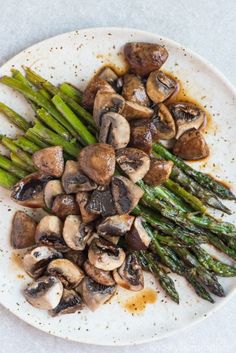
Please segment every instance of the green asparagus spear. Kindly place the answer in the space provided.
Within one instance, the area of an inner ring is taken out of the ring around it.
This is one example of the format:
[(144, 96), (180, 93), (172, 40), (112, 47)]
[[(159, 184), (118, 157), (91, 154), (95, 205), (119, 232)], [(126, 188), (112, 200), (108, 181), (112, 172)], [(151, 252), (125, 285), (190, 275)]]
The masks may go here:
[(64, 83), (60, 84), (60, 91), (62, 92), (71, 98), (79, 104), (81, 103), (82, 99), (82, 92), (80, 90), (69, 83), (63, 82)]
[(4, 156), (0, 154), (0, 168), (5, 170), (13, 174), (17, 177), (22, 178), (28, 174), (28, 173), (23, 170), (15, 165), (10, 159), (5, 156)]
[(32, 167), (30, 167), (20, 158), (19, 158), (17, 154), (13, 152), (11, 152), (10, 155), (12, 162), (18, 167), (28, 172), (27, 174), (31, 173), (32, 171)]
[(14, 143), (20, 148), (24, 151), (30, 153), (28, 154), (32, 154), (41, 149), (42, 148), (38, 146), (31, 141), (26, 138), (27, 137), (22, 136), (15, 140), (14, 139)]
[(0, 184), (3, 188), (7, 189), (11, 189), (19, 180), (16, 176), (0, 168)]
[(2, 112), (8, 119), (8, 120), (19, 128), (24, 131), (27, 131), (31, 126), (31, 124), (21, 116), (3, 103), (1, 101), (0, 104), (0, 112)]
[(31, 131), (31, 129), (27, 130), (26, 134), (25, 134), (28, 139), (33, 142), (41, 148), (45, 148), (50, 146), (50, 144), (49, 144), (44, 141)]

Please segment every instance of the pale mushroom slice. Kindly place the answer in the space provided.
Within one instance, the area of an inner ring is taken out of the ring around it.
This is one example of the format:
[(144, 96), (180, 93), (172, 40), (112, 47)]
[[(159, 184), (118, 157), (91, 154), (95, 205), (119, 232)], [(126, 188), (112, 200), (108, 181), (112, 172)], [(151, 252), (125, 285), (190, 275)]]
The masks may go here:
[(201, 132), (195, 129), (191, 129), (183, 133), (180, 137), (176, 142), (173, 149), (173, 153), (183, 159), (188, 160), (197, 160), (208, 157), (209, 155), (209, 148)]
[(52, 208), (53, 202), (56, 196), (57, 196), (64, 193), (64, 191), (60, 180), (49, 180), (44, 189), (44, 201), (47, 208), (50, 209)]
[(125, 100), (133, 102), (138, 104), (142, 106), (149, 106), (150, 102), (150, 101), (147, 95), (145, 87), (141, 79), (141, 78), (136, 75), (132, 74), (125, 74), (123, 78), (122, 96), (126, 99)]
[(171, 161), (164, 160), (155, 158), (151, 158), (151, 161), (149, 170), (146, 174), (144, 178), (144, 182), (151, 186), (155, 186), (160, 185), (167, 181), (168, 180), (172, 170), (174, 163)]
[(109, 286), (105, 286), (96, 282), (91, 278), (86, 276), (83, 280), (80, 286), (76, 289), (81, 295), (85, 303), (91, 311), (95, 311), (98, 308), (105, 303), (115, 294), (117, 286), (115, 285)]
[(114, 84), (118, 78), (117, 74), (108, 66), (105, 66), (107, 67), (101, 68), (103, 69), (99, 72), (98, 77), (104, 80), (110, 84), (110, 85), (114, 85)]
[(44, 199), (44, 195), (43, 190), (48, 181), (52, 179), (52, 177), (39, 172), (28, 175), (15, 184), (12, 190), (11, 197), (12, 200), (23, 206), (33, 208), (42, 208), (45, 206)]
[(33, 306), (39, 309), (48, 310), (54, 309), (59, 303), (62, 297), (63, 293), (63, 286), (60, 280), (53, 276), (44, 276), (33, 282), (29, 284), (29, 285), (24, 291), (24, 295), (26, 300)]
[(118, 214), (123, 214), (130, 213), (137, 205), (141, 197), (142, 197), (144, 193), (142, 189), (131, 181), (125, 177), (121, 176), (116, 176), (112, 178), (112, 193), (116, 208)]
[(115, 171), (115, 153), (114, 149), (111, 145), (103, 143), (98, 143), (91, 145), (87, 146), (82, 149), (79, 155), (78, 160), (82, 172), (86, 175), (97, 184), (102, 185), (110, 184), (109, 183)]
[(93, 191), (88, 202), (86, 207), (87, 211), (96, 215), (100, 215), (104, 217), (110, 216), (116, 214), (116, 210), (115, 205), (112, 194), (110, 188), (106, 188), (100, 187), (99, 188)]
[(151, 120), (152, 125), (152, 129), (151, 129), (153, 141), (154, 142), (158, 141), (160, 139), (165, 140), (169, 140), (175, 137), (176, 131), (176, 129), (175, 122), (168, 108), (162, 103), (158, 104), (155, 109), (155, 114)]
[(150, 166), (150, 159), (148, 155), (144, 152), (141, 150), (134, 148), (123, 148), (125, 149), (121, 149), (116, 152), (116, 161), (118, 165), (125, 175), (128, 176), (131, 181), (135, 183), (143, 179), (143, 178), (148, 171)]
[(124, 262), (120, 268), (113, 271), (113, 276), (116, 283), (122, 287), (132, 291), (139, 291), (143, 289), (144, 287), (144, 278), (142, 269), (138, 261), (137, 256), (133, 253), (131, 253), (126, 256), (126, 258)]
[(57, 258), (63, 258), (62, 253), (51, 247), (45, 246), (39, 246), (35, 248), (31, 251), (32, 252), (26, 254), (23, 259), (23, 266), (25, 270), (31, 277), (36, 278), (40, 276), (44, 273), (49, 262)]
[(113, 244), (103, 239), (94, 239), (91, 244), (88, 251), (88, 258), (91, 264), (98, 268), (99, 269), (106, 271), (111, 271), (121, 266), (125, 258), (125, 253), (123, 249), (119, 247), (117, 247)]
[(35, 243), (35, 233), (37, 224), (32, 217), (31, 217), (24, 212), (22, 211), (17, 211), (14, 216), (12, 224), (11, 235), (11, 243), (13, 248), (16, 249), (22, 249), (33, 246)]
[(206, 118), (206, 116), (205, 112), (194, 104), (193, 103), (183, 102), (177, 102), (179, 103), (172, 104), (168, 107), (175, 121), (177, 129), (176, 139), (178, 139), (184, 132), (193, 128), (198, 129), (199, 129), (204, 122)]
[(145, 119), (149, 119), (153, 116), (154, 112), (154, 110), (150, 108), (146, 107), (134, 102), (128, 101), (126, 101), (125, 104), (124, 108), (122, 111), (122, 116), (124, 116), (128, 121), (132, 120)]
[(64, 289), (62, 297), (59, 303), (55, 308), (50, 311), (50, 313), (53, 317), (66, 314), (71, 314), (81, 310), (84, 306), (81, 296), (75, 291), (73, 290)]
[(61, 194), (56, 196), (53, 202), (52, 209), (52, 213), (54, 214), (63, 220), (69, 215), (75, 215), (79, 214), (79, 207), (75, 199), (75, 196), (73, 195)]
[(112, 276), (111, 272), (99, 269), (93, 265), (87, 260), (84, 264), (84, 270), (88, 276), (98, 283), (109, 286), (110, 285), (114, 285), (115, 283), (115, 282)]
[(95, 98), (93, 112), (93, 118), (97, 126), (99, 127), (101, 126), (102, 118), (103, 114), (104, 114), (110, 111), (112, 112), (121, 113), (124, 107), (125, 103), (125, 99), (120, 95), (116, 93), (109, 92), (103, 91), (98, 91)]
[(88, 176), (83, 173), (82, 172), (80, 168), (79, 163), (72, 160), (68, 160), (66, 163), (63, 175), (62, 176), (62, 184), (64, 189), (67, 194), (76, 193), (82, 191), (90, 191), (96, 189), (97, 185), (92, 180), (88, 178)]
[(82, 218), (83, 223), (87, 224), (95, 220), (98, 216), (98, 215), (89, 211), (87, 207), (90, 198), (90, 194), (87, 192), (78, 192), (76, 195), (76, 201), (78, 204), (80, 209), (80, 213)]
[(82, 97), (82, 103), (84, 107), (85, 108), (91, 111), (93, 109), (95, 97), (98, 91), (104, 91), (108, 92), (115, 93), (115, 91), (109, 83), (105, 80), (100, 77), (96, 76), (94, 76), (90, 81), (84, 91)]
[(63, 174), (64, 166), (63, 148), (60, 146), (51, 146), (53, 147), (48, 147), (35, 152), (33, 155), (33, 162), (36, 167), (42, 172), (48, 175), (54, 176), (55, 177), (59, 177)]
[(84, 276), (84, 274), (82, 270), (75, 264), (69, 260), (64, 258), (62, 259), (56, 259), (50, 262), (47, 268), (47, 272), (51, 275), (55, 276), (55, 277), (59, 278), (63, 285), (66, 289), (70, 289), (74, 288), (79, 285), (79, 284), (82, 280)]
[(147, 80), (146, 85), (147, 94), (152, 101), (157, 104), (162, 102), (166, 100), (168, 98), (177, 90), (178, 86), (178, 82), (175, 80), (170, 76), (161, 71), (157, 70), (156, 70), (152, 72), (151, 72)]
[(113, 146), (114, 149), (118, 149), (123, 148), (127, 146), (130, 140), (130, 126), (127, 120), (121, 115), (117, 113), (112, 112), (108, 112), (102, 116), (102, 121), (100, 129), (99, 138), (99, 142), (103, 143), (107, 143)]
[(62, 235), (63, 225), (62, 221), (56, 216), (52, 215), (47, 215), (41, 219), (36, 228), (35, 236), (35, 240), (37, 244), (42, 245), (51, 246), (60, 251), (65, 251), (67, 248), (64, 240)]
[(106, 235), (115, 236), (117, 237), (122, 236), (131, 229), (132, 224), (134, 220), (134, 216), (128, 215), (129, 214), (125, 214), (123, 215), (116, 215), (105, 218), (97, 227), (97, 231), (99, 235), (103, 236)]
[(130, 249), (138, 251), (142, 250), (146, 250), (149, 246), (151, 239), (147, 232), (143, 226), (141, 217), (136, 217), (131, 229), (125, 236), (126, 243)]
[(92, 227), (83, 223), (81, 217), (77, 215), (69, 215), (65, 220), (63, 230), (63, 237), (66, 244), (70, 249), (77, 250), (84, 250), (87, 243), (87, 241), (91, 235), (92, 231)]

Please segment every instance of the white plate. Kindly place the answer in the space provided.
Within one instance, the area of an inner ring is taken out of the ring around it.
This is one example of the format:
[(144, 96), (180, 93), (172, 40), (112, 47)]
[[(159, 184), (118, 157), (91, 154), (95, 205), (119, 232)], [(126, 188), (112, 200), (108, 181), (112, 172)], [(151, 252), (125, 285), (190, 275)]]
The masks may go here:
[[(211, 147), (211, 156), (206, 166), (198, 164), (205, 171), (209, 171), (225, 180), (230, 180), (236, 186), (236, 165), (234, 160), (236, 148), (236, 114), (235, 91), (225, 78), (208, 63), (200, 57), (172, 41), (147, 32), (131, 29), (109, 28), (93, 28), (68, 33), (49, 39), (23, 51), (5, 64), (1, 69), (1, 75), (9, 73), (12, 66), (20, 69), (22, 65), (30, 66), (55, 83), (68, 81), (83, 88), (88, 80), (101, 65), (115, 63), (118, 68), (124, 67), (123, 57), (120, 53), (123, 45), (129, 41), (144, 41), (165, 44), (169, 52), (169, 58), (164, 67), (168, 71), (172, 72), (182, 81), (187, 92), (201, 102), (213, 116), (213, 122), (209, 128), (206, 137)], [(94, 313), (85, 310), (80, 314), (75, 314), (51, 319), (46, 312), (35, 309), (25, 302), (21, 292), (28, 280), (12, 252), (9, 242), (9, 235), (12, 216), (19, 207), (10, 201), (8, 192), (1, 188), (0, 217), (0, 302), (13, 313), (28, 323), (48, 333), (75, 341), (103, 345), (120, 345), (141, 343), (162, 338), (193, 323), (207, 316), (224, 303), (235, 290), (235, 279), (224, 279), (220, 280), (226, 291), (226, 299), (214, 298), (217, 302), (213, 305), (198, 298), (182, 278), (172, 275), (176, 280), (176, 286), (181, 298), (180, 306), (175, 304), (165, 297), (161, 289), (148, 274), (145, 279), (145, 286), (160, 291), (155, 304), (148, 305), (142, 313), (132, 315), (124, 309), (124, 304), (127, 298), (133, 297), (134, 293), (120, 289), (117, 295), (108, 303)], [(34, 115), (24, 98), (1, 84), (0, 89), (0, 99), (18, 112), (30, 119)], [(16, 129), (7, 122), (5, 118), (1, 115), (1, 132), (11, 136), (15, 135)], [(235, 205), (231, 202), (230, 207), (235, 209)]]

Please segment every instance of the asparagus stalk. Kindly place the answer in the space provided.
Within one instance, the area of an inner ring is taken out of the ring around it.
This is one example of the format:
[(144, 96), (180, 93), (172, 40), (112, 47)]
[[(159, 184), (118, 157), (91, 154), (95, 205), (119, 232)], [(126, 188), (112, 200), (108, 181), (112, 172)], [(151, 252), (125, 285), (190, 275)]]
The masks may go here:
[(13, 152), (11, 152), (10, 155), (12, 162), (17, 166), (25, 171), (27, 171), (27, 175), (28, 174), (32, 172), (32, 167), (29, 167), (23, 160), (19, 158), (17, 154)]
[(0, 155), (0, 168), (5, 170), (13, 174), (17, 177), (22, 178), (28, 174), (28, 173), (17, 166), (8, 158), (6, 156)]
[(24, 131), (27, 131), (31, 126), (31, 124), (21, 116), (9, 107), (3, 103), (1, 101), (0, 103), (0, 112), (2, 112), (8, 119), (8, 120), (19, 128)]
[(37, 145), (41, 148), (45, 148), (50, 146), (51, 145), (47, 143), (40, 138), (33, 132), (32, 132), (31, 129), (27, 130), (26, 134), (25, 134), (28, 139)]
[(19, 180), (16, 176), (0, 168), (0, 184), (3, 188), (7, 189), (11, 189)]
[(38, 146), (34, 143), (26, 138), (27, 137), (22, 136), (15, 140), (14, 139), (14, 143), (20, 148), (24, 151), (30, 153), (28, 154), (32, 154), (41, 149), (42, 148)]
[(69, 83), (65, 82), (64, 81), (61, 85), (60, 83), (60, 91), (62, 92), (71, 98), (79, 104), (81, 103), (82, 99), (82, 92), (77, 88)]
[(223, 199), (236, 200), (236, 196), (233, 194), (231, 190), (226, 187), (221, 183), (213, 179), (213, 178), (206, 174), (200, 172), (194, 169), (188, 165), (182, 160), (174, 155), (169, 151), (162, 145), (156, 142), (153, 146), (154, 151), (158, 153), (164, 158), (173, 161), (175, 165), (181, 169), (187, 174), (191, 177), (192, 177), (202, 186), (210, 190), (215, 194)]

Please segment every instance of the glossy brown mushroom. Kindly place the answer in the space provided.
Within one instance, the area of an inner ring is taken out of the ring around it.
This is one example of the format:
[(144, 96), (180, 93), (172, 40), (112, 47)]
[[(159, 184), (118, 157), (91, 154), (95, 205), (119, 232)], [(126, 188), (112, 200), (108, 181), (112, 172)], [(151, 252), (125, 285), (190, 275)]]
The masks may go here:
[(86, 87), (83, 93), (82, 98), (82, 104), (84, 107), (84, 108), (89, 110), (92, 111), (94, 104), (95, 97), (98, 91), (101, 90), (99, 91), (103, 90), (107, 92), (115, 92), (111, 85), (105, 80), (97, 76), (94, 76), (90, 81)]
[(135, 120), (131, 122), (130, 127), (131, 128), (130, 141), (129, 146), (132, 147), (139, 149), (143, 151), (149, 155), (151, 153), (152, 149), (152, 144), (153, 142), (152, 137), (151, 124), (148, 122), (144, 120)]
[(162, 102), (169, 98), (176, 90), (178, 86), (178, 83), (170, 76), (161, 71), (156, 70), (152, 72), (151, 72), (147, 80), (146, 85), (147, 94), (152, 101), (157, 104)]
[(64, 169), (64, 163), (63, 150), (61, 146), (51, 146), (53, 147), (48, 147), (35, 152), (33, 155), (33, 162), (36, 167), (42, 172), (48, 175), (50, 175), (56, 177), (61, 177), (62, 174)]
[(137, 76), (133, 74), (125, 74), (123, 78), (122, 96), (126, 99), (125, 100), (133, 102), (139, 104), (139, 105), (148, 107), (150, 103), (149, 99), (147, 95), (145, 87), (140, 77)]
[(116, 93), (114, 93), (103, 91), (98, 91), (95, 98), (93, 112), (93, 118), (97, 126), (100, 127), (100, 126), (102, 122), (102, 115), (110, 111), (112, 112), (121, 113), (124, 107), (125, 103), (125, 102), (124, 98), (120, 95)]
[(125, 236), (126, 244), (128, 245), (129, 249), (136, 250), (134, 251), (146, 250), (150, 244), (151, 240), (147, 232), (143, 226), (141, 217), (136, 217), (131, 229)]
[(87, 207), (91, 195), (87, 192), (78, 192), (76, 195), (76, 202), (77, 202), (79, 206), (80, 212), (83, 222), (84, 223), (86, 224), (91, 222), (95, 220), (98, 216), (97, 214), (93, 213), (90, 212)]
[(37, 224), (34, 220), (33, 218), (32, 218), (24, 212), (22, 211), (17, 211), (14, 216), (12, 224), (11, 237), (11, 243), (14, 249), (22, 249), (33, 246), (35, 243), (35, 233)]
[(99, 187), (99, 188), (93, 191), (90, 197), (86, 207), (87, 211), (96, 215), (100, 215), (103, 217), (114, 215), (116, 212), (115, 204), (113, 198), (110, 188)]
[(57, 196), (56, 197), (53, 202), (52, 209), (52, 213), (54, 214), (63, 220), (69, 215), (75, 215), (79, 214), (79, 207), (75, 199), (75, 196), (73, 195), (61, 194)]
[(151, 161), (150, 168), (143, 180), (149, 185), (154, 186), (163, 184), (169, 177), (171, 173), (173, 166), (174, 165), (172, 161), (160, 160), (152, 157)]
[(122, 109), (122, 114), (128, 121), (132, 120), (145, 119), (149, 119), (153, 116), (154, 112), (154, 110), (152, 109), (130, 101), (126, 101), (125, 104), (123, 111)]
[(175, 137), (176, 133), (176, 129), (175, 122), (168, 108), (162, 103), (155, 107), (155, 113), (151, 121), (152, 126), (151, 127), (153, 143), (159, 140), (160, 139), (165, 140), (169, 140)]

